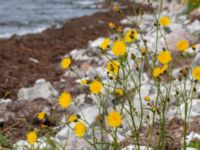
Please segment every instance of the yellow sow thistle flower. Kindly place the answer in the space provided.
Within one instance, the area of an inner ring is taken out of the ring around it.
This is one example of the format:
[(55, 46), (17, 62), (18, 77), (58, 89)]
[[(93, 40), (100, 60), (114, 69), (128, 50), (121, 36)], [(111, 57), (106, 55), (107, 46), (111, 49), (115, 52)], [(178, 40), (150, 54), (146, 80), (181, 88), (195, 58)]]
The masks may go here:
[(145, 96), (144, 100), (145, 98), (145, 101), (150, 101), (150, 96)]
[(107, 72), (111, 74), (115, 74), (116, 75), (117, 74), (119, 70), (120, 64), (119, 62), (115, 60), (111, 60), (107, 65), (106, 68)]
[(70, 123), (74, 122), (78, 120), (77, 115), (71, 115), (68, 119), (69, 124)]
[(103, 86), (101, 82), (99, 81), (92, 81), (94, 82), (90, 83), (90, 88), (89, 86), (91, 93), (96, 94), (98, 94), (102, 92)]
[(161, 73), (161, 69), (159, 67), (155, 67), (153, 70), (153, 74), (152, 74), (154, 78), (157, 78)]
[(145, 54), (147, 51), (146, 47), (142, 47), (141, 49), (140, 47), (140, 52), (143, 54)]
[(116, 56), (118, 57), (124, 55), (126, 52), (126, 45), (122, 40), (118, 40), (114, 42), (112, 48), (112, 53)]
[(107, 49), (110, 43), (110, 38), (105, 38), (101, 45), (100, 46), (101, 49), (103, 50)]
[(170, 18), (166, 16), (162, 16), (161, 18), (160, 16), (159, 23), (159, 24), (163, 26), (167, 26), (172, 23), (171, 22)]
[(46, 114), (44, 113), (46, 112), (40, 112), (37, 116), (38, 120), (43, 120), (44, 119)]
[(200, 66), (196, 66), (192, 71), (192, 75), (195, 80), (200, 80)]
[(128, 30), (124, 37), (124, 41), (127, 43), (133, 42), (138, 36), (138, 34), (136, 30), (132, 29)]
[(117, 95), (122, 96), (124, 93), (122, 89), (115, 89), (114, 93)]
[(176, 43), (176, 47), (179, 51), (184, 52), (189, 48), (189, 42), (186, 40), (181, 40)]
[(161, 64), (165, 64), (164, 65), (169, 63), (172, 59), (171, 53), (169, 51), (165, 50), (161, 51), (158, 55), (157, 60), (158, 58), (158, 62), (160, 62)]
[(76, 135), (76, 136), (80, 138), (84, 136), (86, 132), (86, 128), (87, 129), (85, 124), (84, 123), (79, 121), (79, 122), (76, 123), (74, 127), (74, 131)]
[(66, 108), (70, 106), (68, 105), (70, 105), (72, 101), (72, 97), (71, 97), (70, 93), (66, 92), (65, 92), (61, 93), (61, 94), (59, 98), (59, 104), (62, 108)]
[(111, 29), (112, 29), (116, 28), (115, 24), (113, 22), (109, 22), (109, 24), (108, 24)]
[(168, 67), (168, 65), (164, 65), (164, 66), (160, 68), (160, 74), (164, 73), (166, 71)]
[(110, 112), (107, 117), (107, 120), (108, 126), (113, 128), (118, 127), (122, 124), (122, 118), (119, 112), (113, 111), (114, 112)]
[(82, 84), (80, 85), (87, 85), (88, 84), (88, 80), (86, 79), (82, 79), (80, 83)]
[(68, 69), (71, 63), (71, 58), (69, 57), (67, 57), (62, 60), (60, 65), (62, 69)]
[(27, 140), (29, 144), (33, 145), (37, 140), (37, 136), (35, 132), (33, 131), (32, 131), (28, 133), (27, 136)]

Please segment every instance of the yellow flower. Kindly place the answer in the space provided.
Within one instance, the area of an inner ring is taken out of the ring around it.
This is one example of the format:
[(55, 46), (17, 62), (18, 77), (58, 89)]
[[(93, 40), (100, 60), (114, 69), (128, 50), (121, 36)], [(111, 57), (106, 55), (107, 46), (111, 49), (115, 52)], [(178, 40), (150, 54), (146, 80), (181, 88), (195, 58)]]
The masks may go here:
[(68, 119), (69, 124), (70, 123), (74, 122), (78, 120), (77, 115), (71, 115)]
[(158, 77), (161, 73), (161, 69), (159, 67), (155, 67), (153, 70), (153, 76), (154, 78)]
[(103, 86), (101, 82), (96, 80), (97, 81), (92, 81), (94, 82), (90, 83), (90, 89), (91, 93), (96, 94), (98, 94), (102, 92)]
[(171, 22), (170, 18), (166, 16), (161, 16), (163, 17), (160, 17), (159, 21), (160, 25), (165, 26), (167, 26), (172, 23)]
[(159, 109), (154, 105), (151, 106), (153, 111), (155, 112)]
[(66, 108), (71, 104), (72, 100), (70, 93), (66, 92), (65, 92), (61, 93), (61, 94), (59, 98), (59, 104), (62, 108)]
[(184, 52), (189, 48), (189, 42), (186, 40), (181, 40), (176, 43), (176, 47), (179, 51)]
[(84, 123), (79, 121), (79, 122), (76, 123), (74, 127), (74, 131), (77, 137), (79, 137), (79, 138), (84, 136), (86, 132), (86, 128), (87, 129), (85, 124)]
[(121, 56), (125, 54), (126, 52), (126, 45), (123, 41), (119, 40), (118, 40), (114, 42), (112, 48), (112, 53), (116, 56)]
[(115, 4), (113, 8), (113, 9), (115, 12), (119, 12), (119, 4)]
[(114, 112), (110, 112), (107, 117), (107, 120), (108, 126), (115, 128), (115, 127), (119, 127), (122, 123), (122, 118), (119, 112), (113, 111)]
[(150, 96), (145, 96), (144, 100), (145, 98), (145, 101), (150, 101)]
[(192, 45), (192, 49), (195, 50), (197, 47), (197, 45)]
[(169, 51), (165, 50), (161, 51), (158, 55), (157, 59), (159, 60), (157, 61), (165, 65), (166, 64), (168, 64), (172, 59), (171, 53)]
[(136, 30), (132, 29), (130, 29), (130, 31), (129, 29), (125, 35), (124, 40), (124, 41), (128, 43), (133, 42), (138, 36), (138, 34)]
[(41, 128), (44, 129), (48, 127), (47, 125), (43, 124), (41, 124)]
[(45, 116), (45, 112), (40, 112), (37, 116), (37, 117), (39, 120), (43, 120)]
[(119, 62), (115, 60), (111, 60), (107, 65), (106, 68), (107, 72), (109, 72), (111, 74), (115, 74), (116, 75), (117, 74), (119, 70), (120, 64)]
[(160, 68), (160, 74), (164, 73), (166, 71), (168, 67), (168, 65), (164, 65), (164, 66)]
[(28, 133), (27, 136), (27, 140), (29, 144), (33, 145), (37, 140), (37, 136), (35, 132), (33, 131), (32, 131)]
[(114, 91), (116, 95), (122, 96), (124, 93), (122, 89), (115, 89), (115, 91)]
[(142, 54), (145, 54), (147, 50), (146, 47), (142, 47), (140, 50)]
[(85, 85), (89, 82), (88, 81), (87, 79), (82, 79), (80, 83), (82, 84), (80, 85)]
[(192, 75), (195, 80), (200, 80), (200, 66), (196, 66), (192, 71)]
[(62, 60), (60, 65), (62, 69), (68, 69), (71, 63), (71, 58), (69, 57), (67, 57)]
[(115, 24), (113, 22), (109, 22), (109, 24), (108, 24), (111, 29), (112, 29), (116, 28)]
[(110, 38), (105, 38), (101, 45), (100, 46), (101, 49), (103, 50), (107, 49), (110, 43)]

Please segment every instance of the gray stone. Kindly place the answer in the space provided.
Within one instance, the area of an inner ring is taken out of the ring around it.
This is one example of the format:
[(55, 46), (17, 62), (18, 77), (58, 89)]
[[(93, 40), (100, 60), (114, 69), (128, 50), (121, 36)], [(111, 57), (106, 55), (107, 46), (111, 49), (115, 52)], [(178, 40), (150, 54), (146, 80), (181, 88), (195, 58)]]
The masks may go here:
[(33, 86), (34, 87), (25, 88), (21, 88), (18, 93), (18, 99), (21, 100), (33, 100), (39, 98), (49, 99), (54, 98), (58, 96), (58, 91), (52, 86), (50, 82), (43, 80), (45, 79), (39, 79), (41, 80), (37, 80)]

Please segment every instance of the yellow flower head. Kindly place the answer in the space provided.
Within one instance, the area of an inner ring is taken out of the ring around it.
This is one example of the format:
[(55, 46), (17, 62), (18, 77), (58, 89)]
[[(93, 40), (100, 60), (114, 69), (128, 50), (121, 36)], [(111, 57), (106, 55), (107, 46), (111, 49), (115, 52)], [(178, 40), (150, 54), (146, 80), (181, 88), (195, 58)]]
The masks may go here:
[(97, 81), (94, 81), (90, 83), (90, 88), (89, 86), (91, 93), (96, 94), (98, 94), (102, 92), (103, 86), (101, 82), (96, 80)]
[(195, 80), (200, 80), (200, 66), (196, 66), (192, 71), (192, 75)]
[(160, 70), (160, 74), (164, 73), (167, 69), (168, 67), (168, 65), (165, 65), (161, 67)]
[(172, 59), (172, 57), (170, 51), (164, 50), (162, 51), (158, 54), (157, 60), (158, 58), (158, 62), (160, 62), (161, 64), (165, 64), (164, 65), (169, 63)]
[(100, 46), (101, 49), (103, 50), (107, 49), (110, 43), (110, 38), (105, 38), (101, 45)]
[(59, 98), (59, 104), (62, 108), (66, 108), (70, 105), (72, 101), (72, 97), (71, 97), (70, 93), (66, 92), (65, 92), (61, 93), (61, 94)]
[(113, 22), (109, 22), (109, 24), (108, 24), (111, 29), (112, 29), (116, 28), (115, 24)]
[(112, 48), (112, 52), (115, 56), (119, 57), (117, 56), (121, 56), (125, 54), (126, 52), (126, 45), (122, 40), (118, 40), (114, 42)]
[(122, 96), (124, 93), (122, 89), (115, 89), (114, 93), (117, 95)]
[(107, 120), (108, 126), (115, 128), (115, 127), (119, 127), (122, 123), (122, 118), (119, 112), (113, 111), (114, 112), (110, 112), (107, 117)]
[(80, 138), (84, 136), (86, 132), (86, 128), (87, 129), (85, 124), (84, 123), (79, 121), (79, 122), (76, 123), (74, 127), (74, 131), (76, 135), (76, 136)]
[(145, 96), (144, 100), (145, 98), (145, 101), (150, 101), (150, 96)]
[(155, 112), (159, 109), (154, 105), (151, 106), (153, 111)]
[(167, 25), (171, 24), (171, 22), (170, 18), (166, 16), (162, 16), (162, 18), (161, 16), (159, 21), (160, 25), (165, 26), (169, 26)]
[(144, 54), (148, 51), (147, 50), (146, 47), (141, 47), (143, 48), (140, 48), (141, 53)]
[(27, 140), (29, 144), (33, 145), (37, 140), (37, 136), (35, 132), (33, 131), (32, 131), (28, 133), (27, 136)]
[(111, 74), (115, 74), (116, 75), (117, 74), (119, 70), (120, 64), (119, 62), (115, 60), (111, 60), (107, 65), (106, 68), (107, 72)]
[(71, 63), (71, 58), (69, 57), (67, 57), (62, 60), (60, 65), (62, 69), (68, 69)]
[(80, 85), (87, 85), (88, 84), (88, 80), (86, 79), (82, 79), (80, 83), (82, 84)]
[(119, 4), (115, 4), (113, 8), (113, 9), (115, 12), (119, 12)]
[(44, 113), (46, 112), (40, 112), (37, 116), (38, 120), (43, 120), (46, 114)]
[(176, 47), (179, 51), (184, 52), (189, 48), (189, 42), (186, 40), (181, 40), (176, 43)]
[(69, 124), (70, 123), (74, 122), (78, 120), (77, 115), (71, 115), (68, 119)]
[(128, 30), (124, 37), (124, 41), (128, 43), (133, 42), (138, 36), (138, 34), (136, 30), (132, 29)]
[(161, 69), (159, 67), (155, 67), (153, 70), (153, 74), (152, 74), (154, 78), (157, 78), (161, 73)]

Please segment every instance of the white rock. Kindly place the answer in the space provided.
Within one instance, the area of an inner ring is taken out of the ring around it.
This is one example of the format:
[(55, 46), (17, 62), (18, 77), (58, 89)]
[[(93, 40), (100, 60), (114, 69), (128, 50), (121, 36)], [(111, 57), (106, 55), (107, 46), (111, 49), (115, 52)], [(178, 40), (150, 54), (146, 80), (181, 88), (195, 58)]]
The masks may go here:
[[(58, 132), (56, 136), (56, 141), (58, 141), (59, 145), (64, 146), (65, 150), (81, 150), (79, 149), (83, 150), (92, 149), (90, 145), (82, 138), (80, 138), (76, 137), (76, 136), (72, 130), (73, 129), (71, 129), (67, 126), (65, 127)], [(61, 150), (61, 148), (58, 149)]]
[[(138, 145), (137, 147), (137, 145), (130, 145), (126, 147), (121, 150), (138, 150)], [(139, 146), (140, 148), (139, 149), (142, 150), (153, 150), (150, 146), (149, 148), (145, 146)]]
[(97, 106), (93, 105), (95, 106), (91, 106), (84, 109), (78, 113), (84, 121), (85, 121), (89, 124), (92, 125), (90, 124), (94, 123), (95, 120), (97, 115), (99, 114), (99, 110)]
[[(193, 99), (193, 100), (189, 102), (188, 107), (188, 112), (190, 107), (191, 107), (190, 116), (190, 118), (197, 117), (195, 116), (200, 116), (200, 99)], [(181, 118), (184, 120), (185, 114), (184, 116), (185, 108), (185, 104), (183, 103), (180, 107)], [(191, 118), (190, 122), (192, 120)]]
[(52, 86), (50, 82), (45, 81), (44, 79), (41, 79), (36, 81), (33, 87), (25, 88), (21, 88), (18, 93), (18, 99), (21, 100), (33, 100), (37, 98), (43, 98), (47, 99), (54, 98), (58, 96), (58, 91)]
[[(189, 33), (182, 29), (173, 29), (176, 31), (169, 33), (171, 34), (167, 34), (166, 36), (166, 40), (168, 45), (169, 50), (174, 51), (178, 51), (176, 47), (176, 44), (178, 41), (183, 39), (188, 41), (192, 44), (196, 43), (197, 42), (197, 38), (193, 35)], [(164, 43), (163, 44), (164, 46)]]
[(0, 99), (0, 104), (3, 104), (12, 102), (12, 100), (10, 99)]
[(89, 43), (89, 47), (93, 48), (97, 48), (101, 45), (105, 38), (103, 37), (99, 37), (99, 38), (93, 41), (90, 41)]
[(198, 53), (195, 57), (193, 63), (193, 67), (198, 66), (200, 66), (200, 53)]
[(186, 144), (190, 144), (191, 142), (192, 141), (196, 139), (196, 140), (200, 140), (200, 134), (192, 132), (188, 135), (187, 135), (186, 139), (187, 138), (186, 142), (188, 143)]
[(31, 148), (38, 149), (46, 149), (50, 148), (49, 145), (44, 141), (46, 140), (41, 138), (37, 140), (37, 142), (32, 145), (30, 145), (27, 141), (23, 140), (19, 141), (18, 142), (14, 144), (14, 148), (17, 150), (23, 150), (28, 148), (31, 149)]

